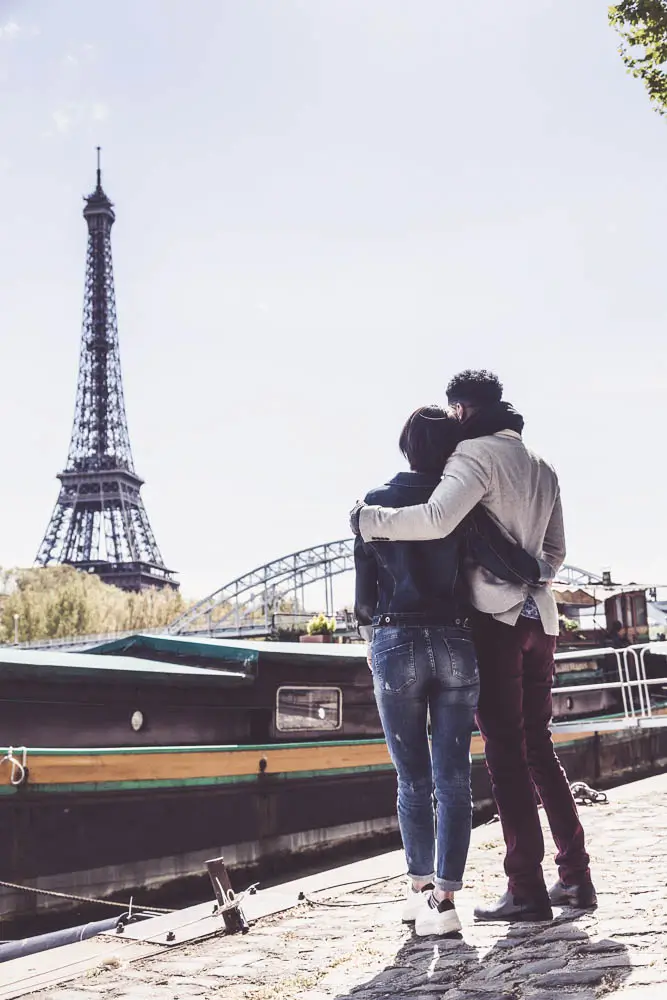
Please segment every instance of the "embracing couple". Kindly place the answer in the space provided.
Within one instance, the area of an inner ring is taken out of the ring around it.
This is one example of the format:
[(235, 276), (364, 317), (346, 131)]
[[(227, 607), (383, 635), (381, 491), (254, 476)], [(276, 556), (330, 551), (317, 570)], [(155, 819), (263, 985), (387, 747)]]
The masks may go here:
[[(355, 535), (356, 612), (362, 636), (368, 640), (375, 695), (389, 751), (398, 775), (398, 816), (409, 876), (403, 920), (414, 921), (417, 935), (444, 934), (462, 929), (452, 897), (461, 889), (471, 833), (470, 742), (476, 716), (485, 744), (486, 759), (506, 845), (507, 892), (492, 906), (475, 908), (476, 920), (551, 920), (552, 904), (591, 909), (597, 905), (582, 828), (565, 773), (555, 753), (550, 732), (555, 644), (559, 629), (557, 609), (550, 583), (566, 557), (558, 478), (549, 464), (526, 448), (522, 440), (523, 418), (502, 397), (502, 385), (492, 372), (464, 370), (447, 385), (448, 409), (425, 405), (409, 416), (398, 445), (411, 467), (372, 492), (350, 514)], [(558, 882), (547, 892), (543, 874), (544, 843), (538, 811), (539, 795), (557, 846)]]

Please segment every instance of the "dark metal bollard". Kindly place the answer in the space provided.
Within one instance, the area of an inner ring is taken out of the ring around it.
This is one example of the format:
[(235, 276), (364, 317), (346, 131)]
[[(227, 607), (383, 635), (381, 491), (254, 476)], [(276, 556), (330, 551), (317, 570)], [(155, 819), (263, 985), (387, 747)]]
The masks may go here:
[(227, 933), (231, 934), (240, 932), (244, 934), (250, 930), (242, 910), (238, 904), (233, 905), (236, 898), (223, 858), (219, 857), (205, 862), (213, 887), (218, 906), (221, 910)]

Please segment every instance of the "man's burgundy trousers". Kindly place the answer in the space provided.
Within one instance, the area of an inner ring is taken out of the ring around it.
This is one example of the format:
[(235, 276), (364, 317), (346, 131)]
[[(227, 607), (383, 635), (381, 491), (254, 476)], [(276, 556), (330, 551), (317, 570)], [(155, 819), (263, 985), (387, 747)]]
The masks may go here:
[(554, 750), (549, 726), (552, 713), (552, 689), (556, 637), (546, 635), (539, 620), (520, 616), (515, 626), (503, 623), (486, 614), (477, 613), (474, 620), (474, 636), (480, 671), (480, 692), (478, 723), (485, 742), (486, 759), (506, 845), (505, 869), (511, 893), (519, 897), (543, 897), (545, 889), (543, 872), (544, 842), (539, 818), (536, 791), (543, 805), (557, 848), (556, 860), (561, 880), (568, 885), (579, 884), (588, 877), (589, 858), (585, 850), (584, 834), (566, 775)]

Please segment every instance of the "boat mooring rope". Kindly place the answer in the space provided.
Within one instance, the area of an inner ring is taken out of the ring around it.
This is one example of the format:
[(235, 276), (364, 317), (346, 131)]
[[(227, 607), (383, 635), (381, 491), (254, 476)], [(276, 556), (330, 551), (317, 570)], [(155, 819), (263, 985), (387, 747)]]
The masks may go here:
[(608, 795), (603, 791), (599, 791), (592, 788), (584, 782), (579, 782), (575, 782), (570, 785), (570, 789), (575, 800), (579, 804), (585, 805), (598, 804), (608, 804)]
[[(67, 899), (73, 901), (92, 904), (109, 906), (122, 909), (128, 911), (128, 904), (116, 901), (88, 897), (36, 887), (22, 885), (0, 880), (0, 886), (12, 889), (59, 898)], [(172, 909), (166, 909), (149, 906), (144, 907), (131, 907), (136, 911), (158, 914), (168, 914), (174, 912)]]
[[(343, 900), (326, 900), (313, 898), (309, 893), (301, 892), (298, 897), (299, 901), (306, 901), (310, 906), (333, 907), (354, 907), (404, 901), (405, 895), (386, 898), (359, 901)], [(361, 889), (356, 890), (352, 889), (341, 895), (348, 895), (354, 892), (358, 892), (404, 877), (400, 874), (387, 876), (370, 881), (363, 879), (338, 884), (314, 891), (328, 892), (356, 885), (361, 885)]]
[(27, 768), (26, 764), (27, 756), (27, 747), (16, 748), (22, 750), (22, 761), (19, 761), (14, 755), (14, 747), (9, 747), (7, 753), (0, 760), (0, 765), (7, 762), (11, 765), (10, 785), (17, 787), (26, 782), (27, 774)]

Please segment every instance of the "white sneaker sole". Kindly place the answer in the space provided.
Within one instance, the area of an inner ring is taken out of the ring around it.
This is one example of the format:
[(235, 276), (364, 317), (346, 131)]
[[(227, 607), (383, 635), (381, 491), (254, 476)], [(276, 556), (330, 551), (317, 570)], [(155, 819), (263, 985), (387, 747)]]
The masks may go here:
[(433, 911), (429, 908), (429, 912), (423, 915), (422, 919), (417, 918), (415, 922), (415, 934), (418, 936), (440, 936), (461, 931), (462, 925), (458, 916), (455, 910), (449, 910), (441, 914)]

